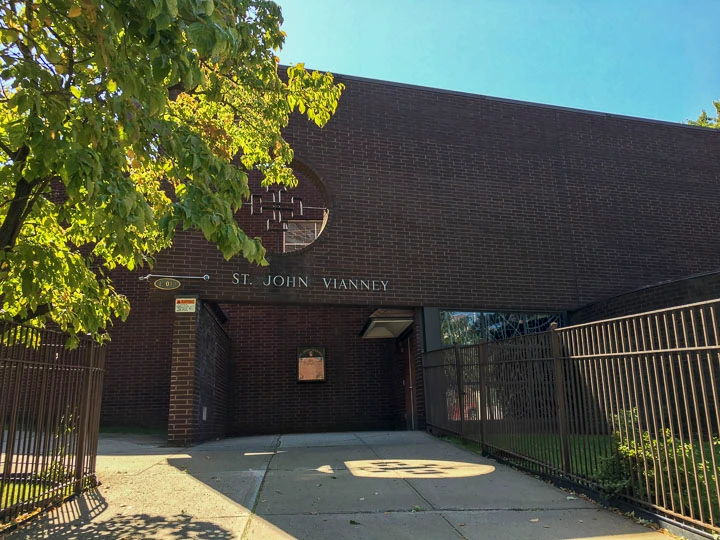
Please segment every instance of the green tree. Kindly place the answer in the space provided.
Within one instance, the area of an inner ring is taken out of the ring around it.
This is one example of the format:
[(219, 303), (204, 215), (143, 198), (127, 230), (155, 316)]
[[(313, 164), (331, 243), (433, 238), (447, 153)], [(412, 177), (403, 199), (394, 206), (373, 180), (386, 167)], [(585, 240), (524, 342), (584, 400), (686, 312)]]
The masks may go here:
[(707, 127), (718, 129), (720, 129), (720, 100), (713, 102), (716, 112), (716, 117), (710, 117), (704, 109), (696, 121), (688, 121), (689, 125), (693, 125)]
[(247, 173), (258, 169), (265, 184), (296, 185), (290, 165), (294, 153), (280, 133), (295, 109), (321, 127), (335, 111), (342, 89), (329, 73), (307, 72), (302, 65), (288, 68), (286, 77), (279, 76), (277, 52), (284, 42), (281, 9), (267, 0), (5, 0), (0, 7), (0, 311), (1, 319), (42, 324), (50, 320), (73, 336), (86, 333), (101, 341), (107, 337), (104, 330), (115, 317), (125, 318), (130, 310), (127, 299), (113, 288), (109, 272), (118, 267), (132, 269), (152, 263), (155, 254), (171, 245), (176, 229), (199, 229), (228, 259), (238, 254), (257, 264), (266, 264), (260, 240), (246, 236), (232, 217), (249, 195)]

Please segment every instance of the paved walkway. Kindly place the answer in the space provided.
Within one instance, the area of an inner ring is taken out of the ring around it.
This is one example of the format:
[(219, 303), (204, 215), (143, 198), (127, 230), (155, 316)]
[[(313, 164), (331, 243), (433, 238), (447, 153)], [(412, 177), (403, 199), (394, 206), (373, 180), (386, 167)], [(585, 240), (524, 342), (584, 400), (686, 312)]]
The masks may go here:
[(368, 432), (251, 437), (222, 440), (184, 449), (163, 448), (149, 436), (102, 436), (98, 463), (101, 487), (37, 519), (27, 526), (10, 534), (8, 539), (31, 538), (86, 539), (95, 538), (246, 539), (434, 539), (563, 539), (666, 540), (670, 538), (528, 476), (421, 432)]

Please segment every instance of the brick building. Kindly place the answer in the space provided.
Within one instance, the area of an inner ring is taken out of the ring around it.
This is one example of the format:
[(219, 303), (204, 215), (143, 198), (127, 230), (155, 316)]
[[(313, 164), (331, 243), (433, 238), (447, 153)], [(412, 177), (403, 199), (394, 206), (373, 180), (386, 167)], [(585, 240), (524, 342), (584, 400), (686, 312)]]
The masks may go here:
[[(253, 198), (237, 215), (245, 231), (262, 237), (270, 252), (268, 268), (257, 268), (239, 259), (228, 262), (199, 234), (179, 234), (173, 249), (160, 255), (149, 279), (138, 273), (118, 275), (115, 285), (131, 299), (132, 311), (127, 323), (116, 325), (108, 351), (103, 424), (169, 426), (169, 440), (179, 442), (226, 435), (304, 431), (417, 428), (423, 425), (422, 351), (442, 346), (455, 321), (469, 322), (488, 339), (510, 332), (533, 331), (586, 305), (652, 284), (720, 269), (719, 205), (720, 201), (720, 131), (348, 77), (336, 77), (347, 86), (336, 115), (322, 131), (303, 121), (293, 122), (286, 135), (295, 150), (299, 187), (286, 193), (265, 192), (253, 178)], [(156, 276), (176, 276), (181, 286), (173, 291), (154, 288)], [(176, 298), (195, 299), (196, 312), (176, 312)]]

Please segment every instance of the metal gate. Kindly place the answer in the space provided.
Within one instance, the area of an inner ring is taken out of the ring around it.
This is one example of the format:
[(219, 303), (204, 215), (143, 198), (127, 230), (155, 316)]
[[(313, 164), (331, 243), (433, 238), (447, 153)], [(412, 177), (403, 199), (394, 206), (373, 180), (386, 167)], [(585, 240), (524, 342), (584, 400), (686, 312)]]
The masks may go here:
[(95, 473), (104, 364), (104, 349), (90, 340), (82, 339), (76, 349), (68, 350), (64, 345), (67, 336), (59, 332), (5, 323), (0, 325), (0, 523), (7, 523), (18, 516), (51, 505), (97, 484)]

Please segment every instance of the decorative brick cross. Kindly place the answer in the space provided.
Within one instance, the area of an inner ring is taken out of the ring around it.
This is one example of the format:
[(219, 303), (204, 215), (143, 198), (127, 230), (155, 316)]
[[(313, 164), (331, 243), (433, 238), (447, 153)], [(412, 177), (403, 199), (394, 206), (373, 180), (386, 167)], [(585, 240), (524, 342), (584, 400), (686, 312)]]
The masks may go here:
[(267, 231), (285, 232), (288, 227), (286, 219), (282, 214), (289, 214), (290, 218), (303, 215), (303, 211), (302, 198), (291, 196), (289, 201), (283, 200), (283, 196), (287, 194), (287, 190), (283, 189), (276, 191), (267, 188), (267, 195), (264, 201), (263, 196), (252, 194), (250, 200), (250, 205), (251, 215), (261, 214), (265, 211), (272, 212), (272, 216), (267, 219)]

